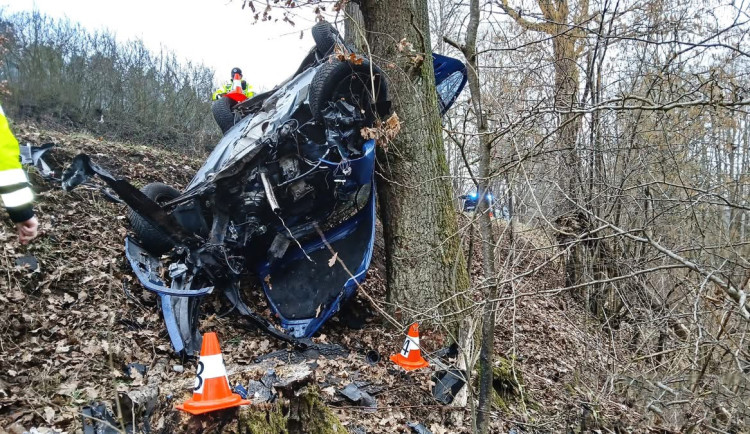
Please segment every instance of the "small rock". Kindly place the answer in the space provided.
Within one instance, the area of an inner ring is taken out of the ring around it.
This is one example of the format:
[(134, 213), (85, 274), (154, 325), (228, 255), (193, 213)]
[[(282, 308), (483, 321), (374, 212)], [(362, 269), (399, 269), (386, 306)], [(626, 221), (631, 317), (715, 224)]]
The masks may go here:
[(173, 368), (174, 371), (180, 373), (184, 372), (184, 367), (181, 365), (174, 365)]

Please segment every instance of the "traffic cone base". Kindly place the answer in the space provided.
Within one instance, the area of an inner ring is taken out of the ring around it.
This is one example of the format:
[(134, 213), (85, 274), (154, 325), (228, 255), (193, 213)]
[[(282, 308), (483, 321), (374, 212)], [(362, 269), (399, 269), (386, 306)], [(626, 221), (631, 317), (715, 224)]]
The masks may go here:
[(419, 339), (418, 324), (414, 322), (409, 329), (408, 334), (401, 352), (390, 357), (391, 361), (409, 371), (426, 367), (430, 365), (421, 355), (419, 344)]
[(242, 399), (240, 395), (233, 393), (229, 396), (209, 401), (195, 401), (192, 399), (187, 400), (184, 404), (176, 406), (176, 408), (185, 411), (194, 415), (197, 415), (213, 411), (220, 410), (245, 405), (249, 405), (251, 401)]
[(176, 406), (177, 409), (185, 411), (194, 415), (250, 404), (250, 400), (244, 400), (240, 395), (231, 392), (216, 333), (210, 332), (204, 334), (196, 375), (195, 385), (192, 397), (182, 404)]
[(406, 358), (400, 353), (390, 356), (391, 361), (409, 371), (418, 369), (423, 368), (429, 366), (429, 363), (420, 356), (420, 360), (414, 361), (410, 361)]

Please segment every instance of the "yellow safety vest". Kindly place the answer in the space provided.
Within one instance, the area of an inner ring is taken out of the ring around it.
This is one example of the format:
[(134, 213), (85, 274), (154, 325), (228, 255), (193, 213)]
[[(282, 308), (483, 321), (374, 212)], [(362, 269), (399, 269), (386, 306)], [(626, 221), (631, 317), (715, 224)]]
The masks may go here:
[(7, 119), (0, 105), (0, 197), (11, 218), (15, 222), (25, 221), (33, 216), (32, 204), (34, 196), (20, 162), (20, 151), (18, 142), (10, 130)]
[[(232, 81), (223, 86), (219, 88), (214, 92), (212, 96), (212, 100), (216, 100), (222, 95), (231, 91), (232, 89)], [(247, 98), (251, 98), (254, 96), (254, 92), (252, 90), (252, 85), (247, 84), (243, 92)], [(246, 83), (244, 79), (242, 81)]]

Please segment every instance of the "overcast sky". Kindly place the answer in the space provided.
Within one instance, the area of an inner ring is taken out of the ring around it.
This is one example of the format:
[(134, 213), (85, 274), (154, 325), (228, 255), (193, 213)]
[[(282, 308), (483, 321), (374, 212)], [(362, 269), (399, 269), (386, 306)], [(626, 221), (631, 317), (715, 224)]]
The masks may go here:
[[(296, 27), (282, 21), (253, 24), (253, 17), (249, 8), (241, 9), (243, 0), (0, 0), (0, 7), (9, 12), (36, 10), (51, 17), (60, 18), (66, 17), (92, 30), (108, 29), (117, 36), (119, 42), (140, 37), (151, 50), (159, 50), (162, 46), (172, 51), (180, 58), (203, 63), (216, 71), (216, 80), (228, 80), (233, 66), (241, 67), (245, 79), (257, 90), (267, 90), (282, 81), (294, 72), (313, 43), (309, 30), (314, 23), (314, 15), (309, 11), (301, 12), (294, 19)], [(305, 33), (300, 40), (300, 31)]]

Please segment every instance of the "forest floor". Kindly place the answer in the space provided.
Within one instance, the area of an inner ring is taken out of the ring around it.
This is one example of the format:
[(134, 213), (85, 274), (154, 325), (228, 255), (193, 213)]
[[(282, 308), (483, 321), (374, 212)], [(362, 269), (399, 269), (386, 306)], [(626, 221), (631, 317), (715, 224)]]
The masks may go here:
[[(177, 411), (172, 408), (189, 397), (195, 371), (195, 361), (184, 362), (174, 355), (154, 295), (142, 289), (125, 260), (122, 242), (129, 230), (125, 206), (106, 201), (98, 190), (82, 188), (69, 193), (31, 173), (37, 196), (36, 208), (42, 233), (30, 246), (20, 246), (7, 216), (2, 216), (0, 271), (0, 427), (9, 432), (82, 432), (82, 407), (97, 402), (113, 408), (116, 396), (144, 385), (143, 377), (125, 372), (126, 365), (137, 362), (151, 369), (161, 360), (169, 366), (159, 374), (159, 398), (150, 420), (151, 432), (174, 432)], [(615, 358), (606, 332), (567, 294), (553, 290), (561, 285), (562, 270), (552, 262), (507, 291), (497, 316), (496, 355), (515, 372), (511, 385), (495, 382), (502, 395), (492, 413), (494, 432), (647, 431), (638, 410), (612, 392), (610, 370)], [(315, 342), (342, 344), (350, 355), (310, 363), (325, 402), (351, 433), (412, 432), (407, 422), (422, 422), (433, 434), (471, 432), (470, 411), (438, 404), (431, 394), (432, 367), (406, 375), (387, 359), (403, 344), (403, 331), (392, 329), (375, 313), (360, 331), (346, 328), (335, 318), (325, 325)], [(111, 173), (125, 177), (139, 187), (156, 180), (182, 188), (202, 163), (202, 156), (190, 157), (157, 148), (107, 141), (83, 133), (41, 129), (33, 124), (13, 125), (20, 142), (38, 145), (49, 141), (58, 145), (50, 154), (62, 166), (79, 152), (86, 152)], [(248, 369), (258, 357), (283, 347), (264, 334), (238, 328), (232, 315), (220, 316), (219, 296), (211, 295), (205, 304), (200, 331), (218, 331), (231, 382), (248, 383)], [(379, 238), (374, 260), (363, 289), (377, 301), (384, 301), (384, 260), (382, 242)], [(368, 382), (378, 408), (364, 408), (346, 400), (336, 391), (354, 381)], [(521, 232), (517, 235), (525, 239), (529, 248), (519, 250), (523, 269), (530, 270), (547, 259), (533, 247), (537, 234)], [(446, 340), (441, 331), (421, 327), (421, 344), (427, 353), (441, 349)], [(263, 300), (262, 292), (255, 284), (243, 288), (245, 300)], [(18, 264), (20, 259), (31, 255), (39, 262), (36, 271)], [(363, 355), (373, 349), (382, 356), (377, 364), (368, 364)], [(364, 309), (369, 304), (360, 294), (356, 302)]]

